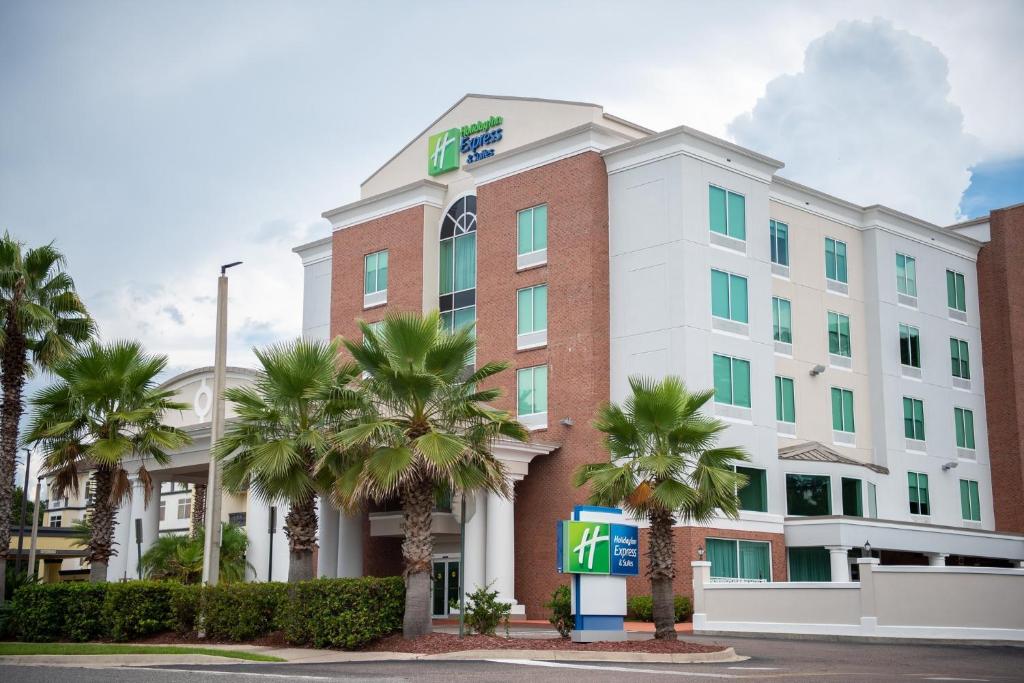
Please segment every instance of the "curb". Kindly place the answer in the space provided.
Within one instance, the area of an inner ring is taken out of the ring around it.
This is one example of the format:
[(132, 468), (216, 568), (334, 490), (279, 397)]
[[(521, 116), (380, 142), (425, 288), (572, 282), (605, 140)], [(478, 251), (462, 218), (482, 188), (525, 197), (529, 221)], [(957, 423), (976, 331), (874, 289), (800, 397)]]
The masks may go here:
[(702, 630), (691, 635), (697, 637), (705, 636), (719, 638), (725, 637), (731, 639), (739, 638), (768, 639), (799, 641), (865, 643), (899, 645), (944, 645), (994, 647), (999, 646), (1024, 648), (1024, 640), (930, 638), (834, 634), (737, 631)]
[(429, 661), (450, 660), (491, 660), (496, 659), (507, 660), (512, 659), (558, 661), (612, 662), (625, 663), (677, 663), (681, 664), (724, 663), (746, 661), (748, 657), (737, 655), (731, 646), (721, 651), (705, 653), (657, 653), (601, 651), (541, 650), (516, 650), (512, 649), (490, 650), (472, 650), (417, 656), (417, 659)]
[(116, 655), (12, 655), (0, 656), (0, 664), (9, 665), (90, 668), (129, 667), (138, 667), (172, 665), (214, 665), (237, 664), (272, 664), (276, 662), (263, 662), (203, 654), (118, 654)]

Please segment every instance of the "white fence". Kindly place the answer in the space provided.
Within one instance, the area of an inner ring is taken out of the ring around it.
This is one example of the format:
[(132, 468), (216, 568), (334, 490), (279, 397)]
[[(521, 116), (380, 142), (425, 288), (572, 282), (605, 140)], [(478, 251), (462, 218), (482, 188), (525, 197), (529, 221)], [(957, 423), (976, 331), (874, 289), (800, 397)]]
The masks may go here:
[(859, 559), (860, 582), (834, 583), (788, 582), (766, 583), (716, 582), (711, 579), (709, 562), (694, 562), (694, 632), (742, 632), (1024, 641), (1024, 569), (1011, 569), (933, 566), (878, 566), (878, 559)]

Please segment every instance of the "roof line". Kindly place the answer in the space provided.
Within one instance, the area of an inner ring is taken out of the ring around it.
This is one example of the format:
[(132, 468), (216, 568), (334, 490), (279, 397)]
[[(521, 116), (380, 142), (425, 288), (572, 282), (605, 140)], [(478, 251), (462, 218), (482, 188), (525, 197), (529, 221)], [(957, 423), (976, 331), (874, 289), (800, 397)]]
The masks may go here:
[(680, 125), (652, 135), (627, 142), (604, 151), (601, 155), (609, 155), (624, 150), (650, 143), (682, 133), (706, 142), (709, 142), (750, 158), (778, 169), (784, 167), (784, 162), (731, 142), (685, 125)]
[[(371, 180), (389, 164), (407, 149), (420, 137), (426, 133), (435, 125), (468, 98), (479, 98), (536, 102), (592, 107), (599, 108), (604, 116), (611, 116), (603, 112), (603, 106), (593, 103), (567, 100), (503, 95), (492, 95), (477, 93), (467, 93), (435, 119), (416, 135), (405, 145), (376, 169), (373, 173), (360, 183), (361, 187)], [(636, 124), (615, 117), (615, 120), (625, 125), (631, 126), (648, 133), (653, 132)]]
[(399, 187), (345, 204), (326, 211), (320, 215), (324, 218), (330, 220), (330, 217), (342, 212), (348, 210), (361, 206), (371, 204), (386, 198), (400, 194), (419, 186), (428, 187), (434, 187), (440, 189), (446, 189), (447, 185), (427, 178), (423, 178)]

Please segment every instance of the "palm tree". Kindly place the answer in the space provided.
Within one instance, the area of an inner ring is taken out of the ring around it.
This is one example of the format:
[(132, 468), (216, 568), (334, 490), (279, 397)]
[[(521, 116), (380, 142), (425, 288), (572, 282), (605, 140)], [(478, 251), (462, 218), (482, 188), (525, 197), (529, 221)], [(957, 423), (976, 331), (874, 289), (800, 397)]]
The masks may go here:
[(726, 424), (701, 414), (701, 409), (715, 395), (713, 390), (689, 393), (679, 378), (670, 376), (660, 382), (644, 377), (630, 377), (631, 395), (620, 405), (606, 404), (599, 411), (593, 426), (606, 435), (604, 441), (612, 461), (583, 465), (574, 476), (575, 486), (591, 485), (591, 502), (601, 505), (620, 506), (636, 518), (645, 517), (649, 522), (648, 576), (651, 582), (656, 639), (675, 639), (673, 580), (675, 576), (673, 527), (677, 519), (696, 524), (708, 523), (719, 511), (729, 517), (738, 517), (737, 489), (746, 483), (746, 477), (735, 472), (735, 464), (747, 460), (746, 452), (736, 447), (713, 447)]
[[(0, 406), (0, 586), (4, 585), (10, 537), (11, 495), (19, 436), (19, 425), (23, 410), (23, 391), (27, 375), (35, 368), (47, 369), (92, 335), (94, 324), (77, 294), (72, 279), (65, 271), (65, 258), (52, 244), (25, 250), (24, 245), (5, 232), (0, 241), (0, 384), (3, 394)], [(0, 605), (5, 600), (0, 591)]]
[(348, 386), (356, 372), (354, 364), (338, 364), (338, 344), (320, 341), (299, 340), (254, 351), (262, 367), (252, 387), (229, 388), (224, 397), (233, 403), (236, 417), (224, 436), (214, 447), (214, 456), (224, 461), (223, 482), (229, 491), (246, 490), (267, 502), (284, 499), (290, 505), (285, 521), (285, 532), (289, 541), (290, 555), (288, 578), (291, 583), (315, 577), (313, 561), (318, 525), (316, 510), (317, 494), (330, 489), (331, 477), (325, 463), (335, 447), (329, 437), (355, 398)]
[[(163, 424), (162, 419), (166, 411), (187, 409), (188, 405), (172, 400), (173, 391), (158, 391), (156, 379), (167, 365), (166, 356), (145, 354), (139, 342), (120, 341), (107, 344), (92, 341), (85, 349), (56, 365), (53, 371), (59, 381), (32, 397), (33, 412), (26, 440), (42, 448), (44, 469), (54, 478), (54, 496), (63, 497), (70, 491), (77, 493), (80, 472), (91, 470), (94, 484), (94, 508), (90, 517), (91, 533), (88, 548), (91, 582), (106, 581), (108, 559), (116, 553), (113, 544), (117, 509), (132, 496), (132, 485), (123, 461), (136, 457), (143, 461), (150, 456), (161, 465), (168, 461), (167, 451), (179, 448), (191, 442), (190, 437), (179, 429)], [(148, 472), (141, 463), (136, 474), (143, 486), (144, 502), (148, 504), (153, 486)]]
[[(142, 558), (142, 572), (147, 578), (172, 580), (184, 583), (197, 583), (201, 580), (204, 548), (204, 531), (201, 526), (196, 535), (187, 534), (159, 536)], [(225, 523), (222, 527), (220, 562), (220, 579), (224, 582), (238, 582), (244, 580), (246, 569), (250, 567), (246, 559), (248, 540), (243, 527)]]
[(477, 386), (507, 368), (505, 363), (488, 363), (474, 371), (470, 367), (476, 349), (471, 325), (451, 334), (441, 330), (440, 316), (435, 312), (425, 315), (392, 313), (376, 331), (361, 321), (362, 342), (345, 340), (343, 344), (361, 368), (359, 387), (362, 398), (352, 425), (338, 435), (345, 456), (335, 485), (335, 499), (347, 508), (357, 507), (367, 503), (399, 499), (402, 505), (404, 540), (402, 548), (407, 588), (403, 632), (408, 639), (431, 632), (430, 586), (432, 547), (431, 518), (437, 496), (449, 492), (465, 492), (481, 489), (512, 496), (503, 467), (490, 450), (497, 437), (527, 440), (526, 429), (506, 413), (486, 406), (500, 395), (499, 389), (482, 389)]

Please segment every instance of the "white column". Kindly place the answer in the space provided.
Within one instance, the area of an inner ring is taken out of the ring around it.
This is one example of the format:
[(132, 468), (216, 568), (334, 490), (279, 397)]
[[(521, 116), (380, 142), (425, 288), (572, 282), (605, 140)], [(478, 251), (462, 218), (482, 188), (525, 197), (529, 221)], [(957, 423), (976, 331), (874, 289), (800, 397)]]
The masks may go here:
[[(148, 505), (141, 513), (142, 523), (143, 539), (142, 550), (143, 554), (156, 543), (159, 533), (160, 491), (162, 480), (153, 476), (151, 496)], [(145, 492), (140, 484), (135, 493), (139, 497), (140, 501), (144, 500)], [(132, 541), (136, 541), (134, 534), (136, 529), (132, 528)]]
[(877, 558), (857, 558), (859, 573), (860, 610), (861, 614), (860, 619), (861, 634), (866, 635), (875, 635), (877, 627), (877, 609), (875, 597), (874, 574), (874, 567), (878, 566), (881, 561)]
[(471, 493), (472, 498), (467, 498), (467, 513), (471, 508), (473, 515), (468, 517), (465, 526), (465, 555), (462, 559), (462, 569), (464, 573), (464, 584), (466, 592), (470, 593), (486, 584), (485, 558), (487, 533), (487, 504), (486, 495), (480, 492)]
[(948, 556), (948, 554), (938, 553), (927, 553), (928, 560), (929, 566), (946, 566), (946, 559)]
[(485, 574), (487, 583), (491, 585), (491, 590), (497, 591), (499, 601), (513, 603), (512, 614), (525, 614), (524, 606), (518, 605), (514, 597), (514, 550), (515, 546), (514, 535), (514, 502), (490, 491), (487, 495)]
[(136, 531), (136, 519), (143, 520), (143, 540), (145, 541), (144, 491), (142, 485), (133, 474), (130, 478), (132, 493), (130, 503), (126, 506), (129, 511), (124, 537), (127, 542), (119, 548), (119, 554), (123, 554), (124, 560), (124, 566), (122, 570), (122, 574), (115, 577), (110, 573), (110, 569), (108, 565), (108, 580), (115, 581), (122, 578), (123, 572), (127, 572), (127, 579), (139, 579), (138, 566), (138, 539)]
[(831, 582), (850, 582), (850, 576), (848, 556), (849, 546), (825, 546), (829, 552), (831, 573)]
[[(135, 564), (132, 560), (129, 570), (129, 560), (135, 551), (134, 542), (134, 531), (133, 502), (127, 502), (118, 509), (116, 516), (116, 526), (114, 532), (114, 539), (117, 544), (115, 548), (117, 554), (110, 557), (108, 563), (107, 580), (111, 582), (119, 581), (126, 577), (132, 579), (136, 577), (134, 573)], [(131, 485), (134, 486), (134, 479)]]
[(339, 513), (324, 496), (319, 496), (317, 503), (318, 525), (318, 556), (317, 577), (337, 577), (338, 544), (339, 540), (338, 533)]
[(363, 517), (361, 513), (347, 514), (341, 510), (338, 515), (337, 538), (337, 555), (336, 564), (338, 577), (345, 578), (355, 578), (363, 576)]
[(704, 585), (710, 582), (711, 563), (708, 561), (691, 561), (692, 570), (693, 606), (692, 622), (694, 631), (699, 631), (705, 627), (707, 620), (707, 616)]
[(264, 501), (251, 492), (247, 495), (246, 504), (246, 532), (249, 543), (246, 555), (251, 568), (246, 568), (246, 580), (263, 581), (267, 580), (269, 538), (268, 533), (268, 523), (269, 509)]

